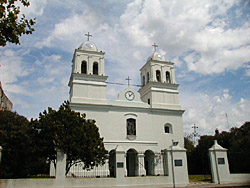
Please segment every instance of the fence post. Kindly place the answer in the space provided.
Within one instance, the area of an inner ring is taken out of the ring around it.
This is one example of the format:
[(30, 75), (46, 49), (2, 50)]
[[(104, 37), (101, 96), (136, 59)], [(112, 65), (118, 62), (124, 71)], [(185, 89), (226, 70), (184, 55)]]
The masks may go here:
[(50, 162), (50, 172), (49, 170), (50, 174), (50, 177), (55, 177), (55, 175), (56, 171), (55, 173), (56, 169), (55, 166), (53, 162)]
[(60, 150), (58, 148), (57, 153), (56, 169), (56, 179), (59, 180), (63, 180), (65, 179), (66, 167), (66, 154)]

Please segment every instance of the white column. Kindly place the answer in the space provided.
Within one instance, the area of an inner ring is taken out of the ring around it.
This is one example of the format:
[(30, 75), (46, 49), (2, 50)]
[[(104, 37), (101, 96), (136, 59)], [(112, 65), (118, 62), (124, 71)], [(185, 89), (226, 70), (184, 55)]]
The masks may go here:
[(163, 159), (161, 153), (155, 153), (155, 160), (154, 158), (155, 162), (155, 175), (163, 175), (164, 174), (163, 167)]
[(103, 76), (105, 76), (105, 66), (104, 57), (100, 57), (99, 60), (99, 68), (100, 66), (98, 73), (98, 75)]
[(126, 160), (127, 154), (125, 152), (124, 157), (124, 173), (126, 177), (127, 175), (127, 169)]
[(150, 76), (149, 80), (151, 81), (155, 81), (156, 80), (155, 75), (155, 71), (153, 67), (154, 66), (151, 66), (150, 71), (150, 73), (149, 78)]
[(170, 79), (171, 83), (176, 84), (175, 75), (175, 73), (174, 68), (171, 68), (170, 71)]
[(75, 61), (73, 62), (74, 68), (74, 73), (81, 73), (81, 66), (80, 57), (79, 59), (80, 55), (78, 53), (75, 57)]
[(144, 157), (145, 157), (144, 153), (139, 153), (138, 156), (138, 164), (139, 162), (138, 166), (139, 170), (138, 168), (138, 175), (141, 176), (146, 176), (146, 171), (144, 165), (145, 165), (144, 162)]
[(116, 166), (115, 164), (116, 171), (115, 169), (116, 173), (116, 178), (120, 180), (118, 181), (124, 181), (125, 176), (125, 172), (124, 168), (126, 168), (124, 161), (125, 161), (124, 158), (125, 152), (121, 146), (118, 146), (116, 150)]
[(65, 179), (66, 167), (66, 154), (64, 154), (61, 150), (57, 150), (57, 154), (56, 169), (56, 179), (62, 181), (60, 180), (64, 180)]
[(87, 74), (93, 74), (93, 66), (91, 62), (90, 63), (91, 58), (92, 57), (88, 56), (87, 65)]
[(169, 166), (168, 159), (167, 151), (165, 150), (163, 150), (162, 157), (163, 157), (162, 162), (163, 160), (163, 170), (164, 176), (169, 176), (169, 168), (170, 170)]
[(164, 66), (161, 66), (161, 81), (162, 83), (166, 82), (166, 79)]

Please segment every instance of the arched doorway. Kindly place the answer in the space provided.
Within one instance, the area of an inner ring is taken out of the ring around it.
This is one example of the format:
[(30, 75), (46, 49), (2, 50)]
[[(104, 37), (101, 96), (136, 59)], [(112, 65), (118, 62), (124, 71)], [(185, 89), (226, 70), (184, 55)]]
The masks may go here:
[(138, 154), (136, 150), (134, 149), (129, 149), (127, 152), (126, 162), (127, 174), (128, 178), (130, 176), (137, 176), (138, 174)]
[(116, 177), (116, 167), (115, 169), (116, 165), (116, 154), (115, 150), (111, 150), (109, 153), (109, 165), (110, 177)]
[(145, 165), (146, 175), (149, 176), (155, 175), (154, 170), (155, 165), (154, 164), (154, 159), (155, 155), (153, 151), (149, 150), (148, 149), (145, 153), (144, 161)]

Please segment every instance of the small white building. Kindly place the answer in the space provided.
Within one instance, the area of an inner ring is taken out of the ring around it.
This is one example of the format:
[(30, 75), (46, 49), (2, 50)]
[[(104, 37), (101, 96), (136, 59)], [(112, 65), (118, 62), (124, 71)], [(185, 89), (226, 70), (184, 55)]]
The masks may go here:
[[(117, 99), (109, 103), (106, 97), (106, 89), (108, 76), (105, 73), (105, 65), (104, 52), (99, 51), (95, 43), (86, 40), (74, 53), (72, 63), (72, 71), (69, 83), (70, 91), (70, 105), (72, 109), (81, 113), (85, 113), (87, 119), (94, 119), (99, 128), (100, 134), (104, 139), (105, 148), (109, 151), (109, 156), (108, 167), (100, 172), (112, 176), (117, 177), (118, 170), (122, 171), (121, 175), (126, 177), (135, 176), (143, 176), (143, 178), (155, 176), (167, 176), (166, 180), (180, 185), (184, 185), (188, 184), (188, 179), (186, 153), (184, 146), (184, 142), (182, 116), (184, 112), (179, 104), (178, 89), (178, 85), (175, 80), (174, 63), (167, 62), (164, 57), (155, 50), (149, 57), (140, 70), (141, 76), (141, 87), (138, 92), (129, 87), (119, 93)], [(115, 153), (125, 152), (118, 161)]]

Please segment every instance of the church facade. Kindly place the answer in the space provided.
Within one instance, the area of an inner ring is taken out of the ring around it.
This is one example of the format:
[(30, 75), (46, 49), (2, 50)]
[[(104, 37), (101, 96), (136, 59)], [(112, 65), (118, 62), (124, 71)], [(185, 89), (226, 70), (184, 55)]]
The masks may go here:
[(188, 185), (188, 179), (186, 153), (184, 146), (184, 142), (182, 118), (183, 111), (179, 103), (178, 94), (178, 85), (175, 80), (174, 63), (167, 62), (163, 56), (155, 50), (140, 70), (141, 82), (141, 87), (138, 92), (129, 86), (118, 94), (118, 98), (116, 100), (109, 102), (106, 97), (106, 89), (108, 76), (105, 73), (105, 65), (104, 52), (99, 51), (95, 43), (86, 41), (74, 52), (72, 63), (72, 72), (69, 82), (70, 92), (70, 105), (72, 109), (81, 113), (85, 113), (87, 119), (94, 119), (99, 129), (101, 137), (104, 137), (105, 148), (109, 151), (109, 159), (106, 164), (107, 168), (103, 169), (108, 176), (127, 178), (132, 177), (165, 177), (164, 182), (181, 185)]

